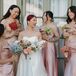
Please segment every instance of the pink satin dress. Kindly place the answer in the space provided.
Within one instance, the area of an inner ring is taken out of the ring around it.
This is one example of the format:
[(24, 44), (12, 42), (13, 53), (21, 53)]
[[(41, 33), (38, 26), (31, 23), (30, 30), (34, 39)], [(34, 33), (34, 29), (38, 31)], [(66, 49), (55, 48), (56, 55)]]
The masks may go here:
[[(1, 40), (0, 41), (0, 59), (5, 59), (3, 60), (7, 59), (12, 56), (12, 53), (10, 52), (9, 47), (6, 42), (7, 41)], [(14, 76), (13, 69), (13, 64), (8, 62), (9, 63), (1, 64), (0, 65), (0, 76)]]
[(10, 31), (6, 29), (5, 30), (3, 37), (4, 35), (4, 37), (11, 46), (11, 42), (12, 44), (16, 39), (17, 41), (17, 36), (19, 36), (15, 34), (19, 32), (18, 29), (18, 27), (16, 22), (17, 21), (13, 22), (9, 24), (6, 26), (5, 27), (9, 26), (11, 29)]
[(47, 43), (47, 44), (45, 48), (43, 48), (43, 53), (44, 63), (48, 76), (57, 76), (58, 75), (57, 72), (57, 62), (55, 54), (55, 50), (54, 43), (48, 42)]
[[(48, 76), (58, 76), (57, 72), (58, 74), (57, 68), (57, 64), (56, 51), (55, 47), (54, 42), (48, 41), (46, 39), (46, 43), (47, 42), (45, 47), (41, 50), (44, 50), (42, 51), (43, 57), (45, 68), (47, 72)], [(47, 28), (51, 28), (51, 26), (55, 25), (52, 23), (49, 25), (45, 25), (40, 28), (40, 29), (42, 35), (42, 31), (45, 31), (46, 26)], [(49, 40), (51, 36), (52, 38), (53, 36), (52, 37), (53, 34), (50, 35), (48, 35)]]
[(66, 43), (67, 47), (68, 46), (73, 48), (75, 48), (70, 50), (71, 54), (69, 61), (66, 63), (65, 72), (64, 71), (64, 76), (76, 76), (76, 36), (70, 36)]

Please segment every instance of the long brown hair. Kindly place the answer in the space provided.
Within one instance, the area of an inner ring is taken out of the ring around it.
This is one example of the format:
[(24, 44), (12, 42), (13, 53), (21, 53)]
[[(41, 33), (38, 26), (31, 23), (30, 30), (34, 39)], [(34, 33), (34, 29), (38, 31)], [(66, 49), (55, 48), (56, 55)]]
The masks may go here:
[(67, 23), (70, 23), (72, 21), (69, 16), (68, 14), (69, 12), (69, 8), (71, 11), (72, 12), (75, 14), (74, 19), (76, 23), (76, 6), (70, 6), (67, 11), (67, 21), (66, 19)]

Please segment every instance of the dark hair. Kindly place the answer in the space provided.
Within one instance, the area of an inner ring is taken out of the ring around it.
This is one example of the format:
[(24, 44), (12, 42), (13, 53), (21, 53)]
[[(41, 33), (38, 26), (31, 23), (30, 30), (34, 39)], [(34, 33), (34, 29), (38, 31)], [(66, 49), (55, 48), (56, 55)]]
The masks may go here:
[(76, 21), (76, 6), (70, 6), (67, 11), (67, 21), (66, 19), (67, 23), (70, 23), (72, 21), (69, 16), (68, 14), (69, 12), (69, 8), (71, 11), (72, 12), (75, 14), (74, 20)]
[[(50, 11), (45, 11), (43, 14), (43, 15), (46, 14), (46, 18), (48, 15), (52, 20), (53, 22), (53, 13)], [(47, 17), (47, 19), (48, 19), (48, 18)]]
[(4, 25), (2, 24), (0, 24), (0, 37), (3, 35), (4, 31)]
[(20, 8), (16, 5), (11, 5), (6, 13), (3, 17), (2, 20), (8, 18), (10, 15), (10, 10), (14, 10), (12, 9), (17, 8), (19, 9), (19, 15), (15, 18), (19, 20), (20, 18), (20, 12), (21, 14)]
[(31, 14), (27, 16), (27, 21), (29, 21), (34, 17), (35, 17), (37, 16)]

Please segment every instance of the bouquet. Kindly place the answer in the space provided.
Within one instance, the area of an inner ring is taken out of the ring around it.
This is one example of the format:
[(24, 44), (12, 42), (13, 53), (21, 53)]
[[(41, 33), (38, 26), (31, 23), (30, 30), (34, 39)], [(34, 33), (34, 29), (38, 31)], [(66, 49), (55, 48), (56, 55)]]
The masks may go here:
[(28, 41), (20, 40), (21, 41), (16, 41), (10, 45), (10, 47), (13, 53), (17, 53), (22, 51), (30, 46), (32, 44)]
[(51, 28), (47, 27), (43, 30), (45, 31), (47, 35), (51, 35), (53, 32), (53, 30)]
[(50, 39), (54, 36), (53, 31), (51, 28), (47, 27), (43, 28), (45, 29), (40, 29), (40, 31), (42, 35), (42, 37), (43, 39), (48, 41)]
[(40, 29), (41, 34), (43, 32), (44, 32), (48, 35), (50, 35), (54, 32), (53, 31), (51, 28), (47, 27), (43, 28), (45, 29)]
[[(69, 33), (71, 28), (70, 28), (68, 24), (66, 24), (60, 28), (62, 29), (60, 30), (68, 32)], [(62, 36), (61, 34), (60, 39), (64, 39), (68, 38), (68, 36), (64, 37), (62, 32)]]
[[(23, 38), (23, 42), (26, 43), (26, 45), (24, 44), (26, 46), (26, 48), (29, 48), (30, 46), (32, 52), (36, 52), (38, 50), (42, 49), (44, 43), (46, 42), (44, 40), (40, 40), (40, 41), (34, 37), (33, 38), (27, 38), (25, 37)], [(23, 46), (22, 46), (23, 47)], [(25, 48), (25, 47), (24, 48)]]
[(18, 27), (17, 26), (16, 22), (13, 22), (9, 24), (9, 27), (13, 30), (15, 31)]
[[(44, 40), (39, 41), (34, 39), (35, 38), (30, 38), (32, 39), (24, 37), (23, 39), (19, 41), (15, 41), (12, 45), (11, 48), (14, 53), (17, 53), (22, 51), (25, 55), (25, 56), (27, 59), (27, 55), (30, 54), (31, 54), (31, 52), (36, 52), (37, 51), (41, 49), (42, 49), (43, 45), (45, 42)], [(31, 48), (31, 50), (32, 51), (25, 54), (24, 51), (25, 50), (28, 48)]]
[(71, 55), (70, 50), (71, 48), (67, 46), (63, 46), (61, 49), (61, 50), (66, 58), (69, 58)]
[[(24, 53), (25, 54), (25, 57), (27, 59), (27, 56), (32, 53), (41, 50), (43, 46), (43, 44), (46, 42), (44, 40), (39, 41), (36, 37), (27, 38), (27, 37), (25, 37), (23, 38), (23, 44), (24, 44), (24, 46), (26, 46), (26, 47), (24, 47), (24, 49), (28, 49), (28, 48), (31, 48), (29, 50), (31, 49), (31, 51), (30, 52), (28, 51), (28, 53), (26, 52), (26, 54)], [(22, 46), (23, 47), (23, 46)], [(25, 51), (26, 51), (26, 50)]]
[(64, 30), (68, 31), (67, 32), (71, 29), (68, 24), (65, 25), (60, 28), (62, 28), (62, 32)]
[(14, 54), (19, 53), (24, 49), (19, 45), (19, 41), (16, 41), (12, 43), (11, 42), (10, 47), (11, 50)]

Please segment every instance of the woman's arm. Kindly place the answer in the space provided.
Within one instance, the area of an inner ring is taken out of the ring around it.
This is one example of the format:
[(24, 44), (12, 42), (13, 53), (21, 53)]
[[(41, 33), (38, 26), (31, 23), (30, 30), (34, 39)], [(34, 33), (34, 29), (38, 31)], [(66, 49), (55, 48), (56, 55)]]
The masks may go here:
[(18, 40), (22, 40), (24, 32), (25, 31), (23, 31), (19, 33)]
[(60, 37), (59, 34), (59, 33), (57, 28), (54, 24), (52, 30), (53, 28), (53, 35), (52, 39), (49, 40), (52, 42), (58, 41)]
[(4, 25), (5, 28), (5, 31), (3, 36), (5, 37), (3, 38), (9, 38), (13, 36), (14, 36), (15, 32), (11, 30), (11, 29), (8, 25), (8, 23), (5, 19), (0, 22)]
[(23, 30), (21, 23), (17, 20), (16, 20), (18, 28), (17, 30), (20, 32)]
[(40, 40), (44, 39), (43, 38), (41, 33), (39, 32), (37, 32), (38, 38)]
[(14, 55), (13, 56), (7, 59), (0, 59), (0, 64), (3, 64), (10, 63), (14, 61), (16, 59)]

